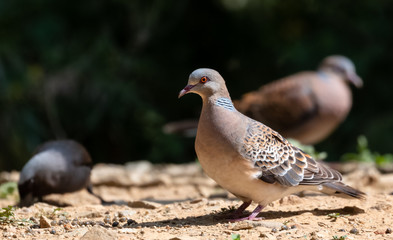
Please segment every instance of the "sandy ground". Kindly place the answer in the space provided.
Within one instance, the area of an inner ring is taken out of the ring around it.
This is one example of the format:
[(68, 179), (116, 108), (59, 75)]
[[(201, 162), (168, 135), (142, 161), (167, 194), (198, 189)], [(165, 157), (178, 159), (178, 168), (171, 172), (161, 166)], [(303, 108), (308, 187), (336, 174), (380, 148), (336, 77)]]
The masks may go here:
[[(197, 164), (153, 166), (147, 162), (137, 162), (124, 165), (96, 165), (92, 173), (92, 180), (94, 191), (108, 201), (118, 201), (118, 205), (102, 206), (98, 199), (84, 190), (75, 193), (60, 195), (52, 195), (45, 197), (46, 203), (37, 203), (30, 207), (17, 208), (9, 223), (0, 223), (0, 236), (4, 239), (153, 239), (165, 240), (216, 239), (284, 239), (393, 239), (393, 180), (393, 174), (381, 174), (374, 168), (369, 166), (342, 168), (346, 182), (368, 194), (367, 201), (352, 200), (310, 193), (288, 196), (269, 205), (259, 214), (265, 219), (260, 221), (247, 221), (231, 223), (225, 219), (228, 214), (242, 203), (219, 187), (211, 180), (205, 176)], [(0, 174), (1, 182), (18, 180), (18, 172)], [(0, 208), (16, 204), (16, 196), (12, 195), (5, 199), (0, 200)], [(248, 210), (252, 211), (255, 205), (251, 205)]]

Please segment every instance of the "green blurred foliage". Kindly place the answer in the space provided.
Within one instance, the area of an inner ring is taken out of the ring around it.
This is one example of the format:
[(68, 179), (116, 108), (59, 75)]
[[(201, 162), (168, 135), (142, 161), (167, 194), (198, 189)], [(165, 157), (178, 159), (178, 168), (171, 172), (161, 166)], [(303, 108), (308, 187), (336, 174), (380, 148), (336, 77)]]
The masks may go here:
[(14, 219), (14, 212), (15, 208), (13, 206), (9, 205), (10, 206), (1, 208), (0, 217), (0, 223), (4, 224), (5, 223), (11, 223)]
[(19, 196), (15, 196), (17, 195), (17, 183), (15, 182), (6, 182), (1, 184), (0, 185), (0, 199), (5, 199), (11, 196), (13, 196), (13, 197), (18, 199), (15, 200), (19, 200)]
[(234, 240), (241, 240), (241, 238), (240, 234), (236, 234), (232, 233), (231, 235), (231, 239)]
[(329, 153), (329, 160), (335, 160), (344, 153), (356, 148), (356, 136), (363, 134), (369, 138), (370, 148), (386, 153), (392, 150), (393, 114), (391, 105), (393, 50), (393, 3), (387, 0), (377, 1), (321, 1), (309, 0), (289, 1), (255, 0), (175, 1), (133, 0), (97, 1), (1, 0), (0, 8), (0, 169), (20, 169), (39, 143), (56, 138), (73, 138), (85, 145), (95, 161), (119, 163), (140, 159), (147, 159), (153, 162), (180, 162), (194, 160), (193, 140), (164, 134), (161, 128), (167, 121), (198, 117), (201, 104), (197, 96), (188, 96), (178, 101), (177, 94), (186, 83), (189, 72), (199, 67), (209, 67), (219, 70), (225, 78), (233, 99), (239, 98), (243, 93), (255, 89), (263, 84), (295, 72), (315, 68), (323, 57), (333, 54), (342, 54), (352, 59), (365, 82), (364, 89), (354, 91), (354, 106), (348, 118), (333, 135), (316, 147)]
[(358, 137), (357, 142), (357, 153), (347, 153), (342, 156), (342, 160), (345, 161), (356, 161), (363, 162), (374, 163), (378, 166), (383, 166), (387, 164), (392, 164), (393, 162), (393, 154), (384, 154), (382, 155), (376, 152), (373, 152), (369, 149), (368, 142), (367, 138), (362, 135)]

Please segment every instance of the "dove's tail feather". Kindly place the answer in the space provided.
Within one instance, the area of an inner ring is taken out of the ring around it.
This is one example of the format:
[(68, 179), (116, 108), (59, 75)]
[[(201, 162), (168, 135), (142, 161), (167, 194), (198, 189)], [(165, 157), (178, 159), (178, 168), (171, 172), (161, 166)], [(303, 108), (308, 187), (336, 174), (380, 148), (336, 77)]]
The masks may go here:
[(324, 188), (323, 192), (327, 194), (333, 195), (346, 198), (350, 197), (360, 199), (364, 199), (366, 198), (366, 194), (365, 193), (351, 187), (340, 182), (332, 182), (328, 183), (325, 183), (323, 184)]

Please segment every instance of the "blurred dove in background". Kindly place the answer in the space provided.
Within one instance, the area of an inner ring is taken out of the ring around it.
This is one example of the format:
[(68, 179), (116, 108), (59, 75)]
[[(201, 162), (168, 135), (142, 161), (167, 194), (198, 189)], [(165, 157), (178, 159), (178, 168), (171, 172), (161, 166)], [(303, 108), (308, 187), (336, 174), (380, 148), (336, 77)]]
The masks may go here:
[(104, 203), (103, 199), (92, 192), (90, 181), (90, 175), (93, 164), (89, 154), (83, 146), (75, 141), (71, 140), (58, 140), (47, 142), (40, 146), (30, 160), (26, 163), (21, 172), (18, 184), (18, 188), (20, 196), (20, 206), (28, 206), (34, 203), (37, 198), (41, 201), (43, 196), (54, 193), (65, 193), (74, 192), (86, 188), (92, 194), (97, 197)]
[(240, 100), (234, 102), (235, 107), (241, 112), (250, 117), (267, 125), (287, 138), (293, 138), (299, 141), (303, 144), (315, 144), (323, 140), (330, 135), (347, 116), (352, 106), (352, 96), (349, 84), (352, 84), (357, 87), (362, 87), (363, 83), (361, 78), (356, 74), (355, 67), (351, 60), (343, 56), (334, 55), (325, 58), (321, 63), (317, 71), (307, 71), (298, 73), (272, 82), (262, 86), (259, 90), (244, 94)]

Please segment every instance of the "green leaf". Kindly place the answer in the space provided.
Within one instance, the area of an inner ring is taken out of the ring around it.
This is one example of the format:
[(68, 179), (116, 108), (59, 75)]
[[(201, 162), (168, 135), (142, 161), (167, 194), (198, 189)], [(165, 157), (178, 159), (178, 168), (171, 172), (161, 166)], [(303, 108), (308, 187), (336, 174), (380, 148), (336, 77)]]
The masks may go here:
[(240, 235), (241, 234), (231, 234), (231, 239), (234, 240), (241, 240)]
[(0, 222), (9, 222), (12, 217), (14, 217), (14, 211), (13, 213), (14, 209), (13, 206), (9, 205), (8, 207), (3, 207), (1, 212), (0, 213)]

